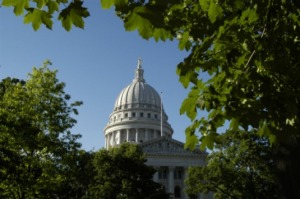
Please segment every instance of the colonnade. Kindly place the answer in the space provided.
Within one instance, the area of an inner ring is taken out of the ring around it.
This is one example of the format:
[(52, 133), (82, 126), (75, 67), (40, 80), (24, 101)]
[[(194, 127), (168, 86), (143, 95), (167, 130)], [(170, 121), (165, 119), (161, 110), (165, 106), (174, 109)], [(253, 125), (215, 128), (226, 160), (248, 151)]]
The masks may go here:
[(105, 148), (107, 148), (111, 146), (113, 146), (126, 142), (133, 142), (138, 143), (146, 141), (157, 138), (161, 136), (160, 130), (151, 129), (139, 128), (130, 128), (126, 129), (123, 129), (114, 131), (107, 133), (105, 133)]

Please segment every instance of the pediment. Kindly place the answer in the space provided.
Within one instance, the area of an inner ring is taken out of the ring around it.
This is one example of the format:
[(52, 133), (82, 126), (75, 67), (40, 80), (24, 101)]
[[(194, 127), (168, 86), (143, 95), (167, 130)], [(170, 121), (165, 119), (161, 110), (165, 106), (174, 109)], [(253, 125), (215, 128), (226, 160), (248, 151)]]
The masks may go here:
[(144, 153), (149, 154), (156, 154), (175, 155), (204, 155), (207, 153), (205, 152), (201, 152), (201, 151), (196, 149), (196, 150), (191, 151), (187, 149), (184, 149), (184, 144), (181, 142), (177, 140), (171, 139), (173, 138), (164, 137), (160, 137), (160, 138), (148, 141), (144, 143), (140, 144), (141, 147)]

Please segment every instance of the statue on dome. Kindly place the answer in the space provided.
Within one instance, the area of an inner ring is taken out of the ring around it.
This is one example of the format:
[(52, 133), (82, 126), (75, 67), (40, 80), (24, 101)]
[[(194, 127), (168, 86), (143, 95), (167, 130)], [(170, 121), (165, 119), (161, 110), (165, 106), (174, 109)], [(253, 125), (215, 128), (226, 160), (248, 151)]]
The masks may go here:
[(142, 66), (142, 59), (140, 57), (138, 60), (138, 68), (141, 68)]

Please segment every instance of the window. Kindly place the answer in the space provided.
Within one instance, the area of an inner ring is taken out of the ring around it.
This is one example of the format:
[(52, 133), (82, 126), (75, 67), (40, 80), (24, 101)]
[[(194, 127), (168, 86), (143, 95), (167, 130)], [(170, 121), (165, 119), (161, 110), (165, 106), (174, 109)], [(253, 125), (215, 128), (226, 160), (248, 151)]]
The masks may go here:
[(167, 169), (165, 168), (161, 168), (163, 169), (160, 169), (158, 173), (159, 175), (159, 179), (167, 179)]
[(175, 186), (174, 190), (174, 194), (175, 198), (180, 198), (181, 196), (181, 191), (179, 186)]
[(155, 114), (155, 119), (157, 119), (157, 114)]
[(134, 111), (132, 114), (132, 117), (136, 117), (136, 113)]
[(148, 118), (151, 118), (151, 113), (148, 113)]
[(163, 170), (163, 178), (166, 179), (167, 177), (167, 170)]
[(143, 112), (140, 112), (140, 117), (143, 117), (144, 116)]
[(183, 171), (179, 170), (177, 172), (177, 178), (180, 179), (182, 178), (182, 172)]
[(174, 179), (182, 179), (182, 170), (180, 169), (176, 169), (174, 172)]
[(125, 113), (124, 117), (127, 118), (128, 117), (128, 113)]

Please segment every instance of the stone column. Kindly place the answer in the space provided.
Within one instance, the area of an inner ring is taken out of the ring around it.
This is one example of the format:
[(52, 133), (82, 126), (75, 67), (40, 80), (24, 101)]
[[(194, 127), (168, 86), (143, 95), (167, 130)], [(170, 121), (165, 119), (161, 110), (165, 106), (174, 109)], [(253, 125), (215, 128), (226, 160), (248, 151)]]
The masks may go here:
[(137, 140), (134, 142), (139, 143), (138, 129), (136, 127), (135, 131), (136, 129), (136, 136), (135, 140)]
[(111, 143), (112, 141), (112, 146), (115, 146), (115, 138), (116, 132), (114, 130), (111, 134), (111, 138), (112, 140)]
[(121, 144), (121, 131), (119, 130), (117, 130), (116, 135), (116, 139), (117, 137), (116, 143), (117, 145)]
[(107, 145), (109, 148), (111, 144), (111, 132), (109, 132), (107, 136), (108, 136)]
[[(184, 181), (186, 181), (184, 180), (188, 178), (188, 167), (184, 167), (183, 180)], [(189, 198), (187, 193), (184, 191), (185, 187), (185, 183), (184, 182), (183, 193), (183, 197), (184, 199), (188, 199)]]
[(159, 180), (158, 176), (159, 168), (160, 167), (154, 167), (154, 168), (156, 171), (153, 176), (153, 180), (154, 182), (158, 182)]
[(126, 141), (129, 142), (129, 129), (126, 129)]
[(172, 166), (168, 167), (168, 172), (169, 170), (168, 175), (168, 192), (174, 194), (174, 171), (175, 167), (170, 167)]
[(148, 137), (149, 129), (145, 129), (145, 141), (148, 141), (149, 138)]

